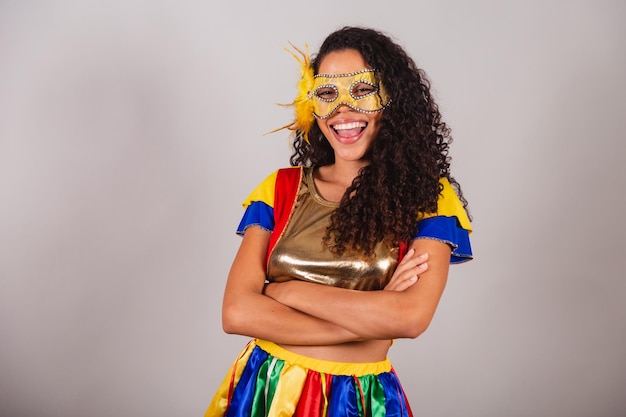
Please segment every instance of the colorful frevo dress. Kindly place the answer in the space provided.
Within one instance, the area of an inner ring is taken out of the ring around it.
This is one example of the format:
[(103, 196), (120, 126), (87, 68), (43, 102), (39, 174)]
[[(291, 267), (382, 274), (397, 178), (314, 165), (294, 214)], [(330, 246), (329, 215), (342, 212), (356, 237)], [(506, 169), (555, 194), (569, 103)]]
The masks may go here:
[[(267, 340), (253, 339), (237, 358), (218, 389), (204, 417), (285, 417), (289, 416), (308, 417), (388, 416), (411, 417), (412, 413), (403, 389), (389, 360), (370, 363), (352, 363), (328, 361), (299, 355)], [(258, 226), (271, 232), (267, 260), (267, 278), (269, 282), (279, 282), (289, 279), (297, 279), (321, 284), (366, 291), (382, 290), (392, 274), (407, 245), (400, 244), (394, 247), (380, 243), (375, 250), (375, 261), (365, 259), (357, 252), (348, 252), (337, 258), (320, 243), (331, 214), (338, 204), (324, 200), (316, 191), (313, 180), (313, 167), (293, 167), (278, 170), (264, 180), (244, 202), (245, 213), (237, 231), (241, 236), (249, 226)], [(458, 263), (473, 259), (469, 238), (471, 227), (466, 211), (447, 179), (441, 178), (442, 187), (436, 213), (418, 214), (416, 239), (434, 239), (448, 244), (451, 249), (451, 263)]]

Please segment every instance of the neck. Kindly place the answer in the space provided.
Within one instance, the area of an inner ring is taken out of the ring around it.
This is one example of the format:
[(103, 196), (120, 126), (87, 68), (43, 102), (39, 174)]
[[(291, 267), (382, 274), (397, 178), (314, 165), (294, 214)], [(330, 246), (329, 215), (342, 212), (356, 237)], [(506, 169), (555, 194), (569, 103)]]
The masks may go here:
[(339, 203), (345, 194), (348, 187), (352, 185), (353, 180), (358, 176), (359, 170), (369, 163), (366, 161), (339, 161), (334, 164), (320, 167), (317, 169), (317, 173), (314, 178), (318, 193), (328, 201)]
[(361, 169), (370, 163), (367, 161), (339, 161), (326, 167), (327, 173), (330, 178), (335, 183), (344, 185), (347, 188), (358, 175)]

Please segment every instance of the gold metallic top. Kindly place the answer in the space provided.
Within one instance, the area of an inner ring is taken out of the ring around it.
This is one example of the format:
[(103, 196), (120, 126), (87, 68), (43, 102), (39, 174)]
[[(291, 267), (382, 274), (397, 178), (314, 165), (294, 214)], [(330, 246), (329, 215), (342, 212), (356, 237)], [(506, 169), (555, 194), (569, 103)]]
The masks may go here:
[(360, 290), (380, 290), (389, 281), (397, 265), (398, 247), (391, 248), (380, 242), (375, 250), (375, 256), (367, 260), (362, 253), (347, 251), (340, 256), (331, 253), (322, 243), (322, 238), (329, 223), (331, 214), (338, 204), (324, 200), (317, 192), (313, 179), (313, 168), (309, 167), (305, 170), (294, 208), (288, 223), (270, 256), (268, 267), (268, 281), (273, 282), (282, 282), (295, 279), (339, 287)]

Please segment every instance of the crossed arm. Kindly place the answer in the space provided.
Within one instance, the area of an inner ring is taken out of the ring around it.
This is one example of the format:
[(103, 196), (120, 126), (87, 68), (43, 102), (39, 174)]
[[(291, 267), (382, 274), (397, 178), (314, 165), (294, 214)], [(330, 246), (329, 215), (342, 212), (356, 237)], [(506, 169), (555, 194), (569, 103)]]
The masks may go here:
[[(416, 337), (426, 329), (433, 316), (447, 280), (450, 252), (449, 246), (438, 241), (423, 239), (413, 241), (409, 251), (398, 267), (385, 291), (355, 291), (293, 280), (284, 283), (267, 285), (264, 292), (265, 274), (264, 267), (270, 232), (254, 226), (247, 229), (230, 271), (224, 296), (222, 316), (224, 330), (228, 333), (235, 333), (293, 345), (329, 345), (361, 340)], [(415, 254), (427, 254), (421, 258)]]

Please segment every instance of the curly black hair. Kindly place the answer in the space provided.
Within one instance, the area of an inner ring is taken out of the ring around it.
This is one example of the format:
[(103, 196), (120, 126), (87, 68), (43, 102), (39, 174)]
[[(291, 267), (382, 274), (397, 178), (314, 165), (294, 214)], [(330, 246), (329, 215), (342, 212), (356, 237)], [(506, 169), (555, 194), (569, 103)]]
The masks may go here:
[[(415, 233), (417, 213), (436, 212), (438, 196), (442, 188), (438, 180), (445, 176), (452, 183), (465, 207), (467, 203), (457, 182), (450, 175), (449, 145), (452, 140), (449, 127), (444, 122), (430, 91), (430, 82), (423, 70), (418, 68), (405, 51), (388, 36), (376, 30), (359, 27), (345, 27), (332, 33), (326, 38), (312, 62), (313, 69), (316, 75), (322, 61), (329, 53), (349, 49), (358, 51), (369, 66), (381, 74), (383, 84), (392, 100), (391, 104), (383, 112), (380, 130), (368, 156), (370, 163), (362, 169), (344, 195), (337, 209), (333, 213), (323, 241), (333, 253), (341, 254), (348, 249), (360, 250), (371, 256), (378, 242), (384, 241), (393, 246), (401, 242), (409, 242)], [(296, 132), (290, 161), (292, 165), (326, 166), (334, 163), (334, 152), (318, 127), (315, 123), (309, 134), (309, 142), (305, 141), (302, 132)]]

